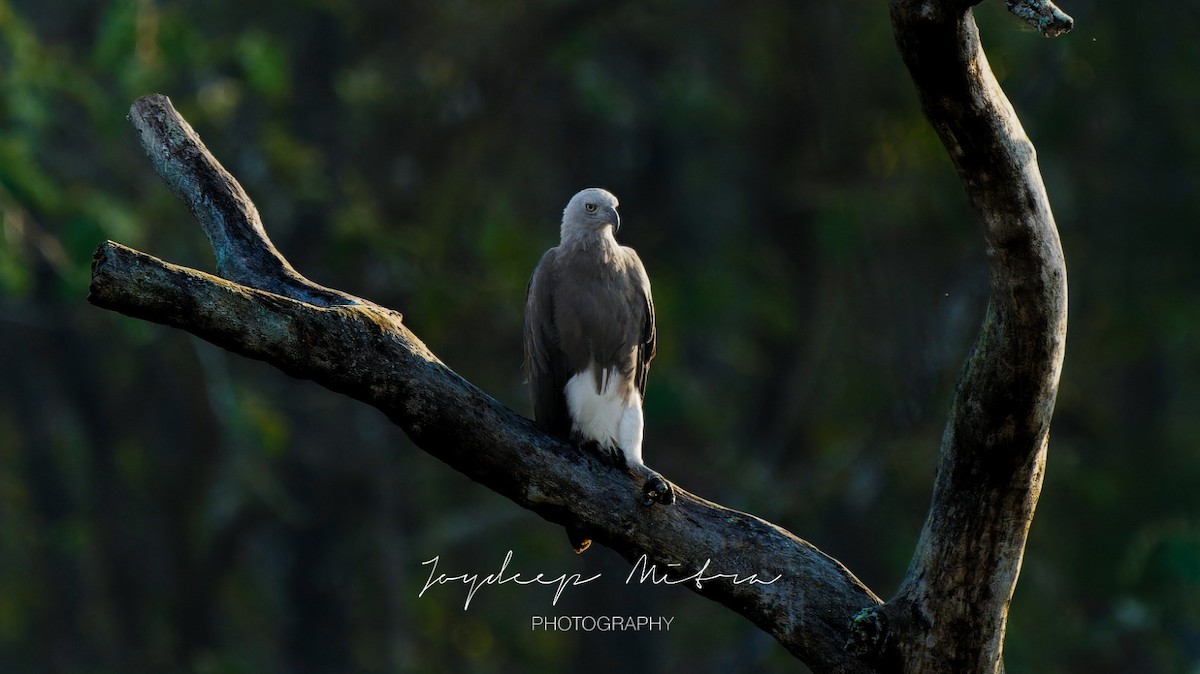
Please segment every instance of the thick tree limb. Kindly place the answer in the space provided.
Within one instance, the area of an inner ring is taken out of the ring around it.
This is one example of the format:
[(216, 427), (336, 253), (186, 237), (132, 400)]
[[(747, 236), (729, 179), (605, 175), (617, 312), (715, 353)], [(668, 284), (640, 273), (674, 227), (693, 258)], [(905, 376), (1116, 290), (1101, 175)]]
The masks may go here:
[(1048, 434), (1064, 354), (1067, 308), (1066, 270), (1058, 236), (1032, 145), (991, 71), (979, 41), (976, 24), (965, 3), (891, 0), (891, 14), (898, 47), (914, 81), (926, 115), (950, 154), (983, 230), (990, 271), (990, 299), (981, 332), (960, 378), (941, 447), (931, 508), (902, 588), (881, 613), (890, 635), (881, 660), (902, 671), (943, 672), (999, 672), (1008, 607), (1020, 569), (1026, 538), (1042, 483)]
[(820, 672), (864, 672), (868, 668), (844, 651), (852, 616), (865, 606), (878, 606), (881, 601), (838, 562), (783, 529), (753, 516), (724, 508), (679, 489), (674, 507), (640, 505), (640, 481), (600, 464), (596, 458), (545, 433), (450, 370), (403, 324), (400, 315), (349, 295), (320, 288), (293, 271), (271, 245), (245, 193), (205, 149), (165, 96), (149, 96), (134, 103), (131, 117), (158, 172), (204, 226), (217, 251), (222, 278), (170, 264), (109, 241), (96, 250), (89, 301), (98, 306), (188, 331), (230, 351), (271, 363), (292, 376), (308, 379), (377, 407), (405, 431), (418, 446), (464, 474), (554, 523), (584, 527), (594, 539), (633, 561), (644, 555), (663, 570), (678, 562), (683, 577), (704, 569), (706, 575), (735, 574), (740, 578), (779, 579), (771, 584), (735, 583), (724, 577), (688, 587), (746, 616)]

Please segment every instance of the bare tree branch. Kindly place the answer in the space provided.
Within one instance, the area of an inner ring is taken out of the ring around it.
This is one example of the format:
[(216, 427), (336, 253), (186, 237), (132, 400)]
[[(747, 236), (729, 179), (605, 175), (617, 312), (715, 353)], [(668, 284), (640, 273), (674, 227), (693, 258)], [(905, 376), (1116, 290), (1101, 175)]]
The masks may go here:
[(1008, 10), (1036, 28), (1044, 37), (1056, 37), (1073, 29), (1074, 19), (1060, 10), (1054, 3), (1047, 0), (1005, 0)]
[(188, 209), (201, 225), (211, 244), (216, 258), (217, 273), (223, 278), (320, 306), (350, 303), (358, 300), (344, 293), (315, 284), (296, 272), (269, 240), (256, 208), (241, 186), (212, 155), (194, 130), (174, 109), (166, 96), (146, 96), (131, 106), (129, 117), (151, 162), (172, 192)]
[(844, 651), (853, 614), (881, 602), (840, 563), (782, 529), (756, 517), (719, 506), (679, 489), (676, 505), (648, 507), (640, 505), (640, 482), (620, 471), (613, 471), (589, 454), (548, 435), (450, 370), (403, 324), (399, 314), (343, 293), (321, 289), (297, 274), (273, 248), (241, 187), (211, 156), (164, 96), (147, 96), (134, 104), (130, 115), (160, 175), (203, 224), (223, 263), (221, 275), (236, 277), (236, 282), (171, 264), (109, 241), (96, 250), (89, 301), (98, 306), (182, 329), (236, 353), (271, 363), (292, 376), (311, 380), (377, 407), (405, 431), (415, 444), (457, 470), (550, 521), (585, 528), (594, 539), (633, 561), (644, 555), (661, 570), (681, 563), (672, 576), (728, 574), (775, 583), (733, 583), (728, 576), (687, 586), (749, 618), (813, 668), (823, 672), (863, 672), (868, 668)]
[[(890, 670), (932, 672), (999, 672), (1008, 610), (1043, 477), (1048, 434), (1064, 354), (1067, 308), (1066, 270), (1058, 235), (1031, 142), (993, 75), (981, 47), (974, 18), (965, 3), (892, 0), (891, 14), (898, 47), (916, 86), (924, 111), (955, 165), (983, 231), (990, 273), (990, 302), (981, 331), (959, 381), (941, 447), (932, 504), (908, 572), (897, 595), (878, 616), (889, 634), (887, 647), (878, 655)], [(1049, 3), (1015, 3), (1053, 8)]]

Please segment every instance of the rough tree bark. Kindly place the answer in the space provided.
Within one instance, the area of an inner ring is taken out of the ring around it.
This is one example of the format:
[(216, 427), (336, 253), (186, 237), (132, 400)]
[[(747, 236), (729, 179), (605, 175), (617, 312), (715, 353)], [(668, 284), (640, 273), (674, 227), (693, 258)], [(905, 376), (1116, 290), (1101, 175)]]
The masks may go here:
[[(898, 659), (901, 671), (935, 671), (990, 672), (999, 670), (1006, 619), (1043, 478), (1049, 429), (1064, 353), (1067, 312), (1066, 269), (1057, 231), (1032, 145), (988, 65), (968, 2), (892, 1), (891, 14), (898, 46), (918, 91), (925, 114), (946, 147), (982, 227), (989, 267), (989, 301), (982, 328), (959, 380), (940, 450), (932, 504), (907, 574), (898, 593), (884, 610), (894, 647), (885, 657)], [(1028, 11), (1018, 12), (1050, 36), (1068, 30), (1072, 21), (1050, 3), (1013, 3)]]
[[(689, 588), (749, 618), (817, 672), (998, 672), (1007, 612), (1042, 479), (1049, 424), (1063, 355), (1066, 309), (1065, 266), (1032, 146), (986, 64), (968, 1), (892, 0), (891, 11), (898, 46), (919, 92), (925, 113), (948, 149), (983, 229), (990, 270), (990, 300), (981, 333), (962, 373), (941, 447), (933, 501), (907, 576), (893, 599), (885, 604), (841, 564), (803, 540), (759, 518), (719, 506), (680, 489), (674, 507), (640, 505), (640, 484), (584, 452), (545, 433), (450, 370), (405, 326), (399, 313), (311, 282), (294, 270), (272, 245), (250, 199), (162, 95), (146, 96), (132, 105), (130, 118), (157, 172), (202, 225), (215, 251), (218, 276), (170, 264), (116, 243), (104, 242), (95, 253), (89, 300), (97, 306), (182, 329), (236, 353), (268, 362), (293, 376), (312, 380), (381, 409), (421, 448), (466, 475), (554, 523), (581, 527), (631, 561), (643, 556), (660, 567), (679, 562), (681, 575), (691, 575), (708, 559), (707, 572), (779, 580), (768, 585), (715, 580)], [(1070, 29), (1070, 19), (1048, 2), (1005, 0), (1012, 10), (1050, 36)]]

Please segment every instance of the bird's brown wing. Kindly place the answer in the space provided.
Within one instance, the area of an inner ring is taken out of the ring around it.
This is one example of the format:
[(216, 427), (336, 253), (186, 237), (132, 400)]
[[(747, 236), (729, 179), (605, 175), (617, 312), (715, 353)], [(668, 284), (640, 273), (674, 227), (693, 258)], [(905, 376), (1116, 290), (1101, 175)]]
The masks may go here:
[(656, 353), (656, 333), (654, 305), (648, 276), (641, 262), (636, 253), (629, 249), (635, 262), (634, 269), (640, 286), (645, 315), (636, 356), (637, 360), (635, 364), (635, 381), (639, 394), (644, 398), (650, 364)]
[(566, 381), (570, 378), (562, 351), (558, 344), (559, 336), (555, 322), (553, 297), (555, 249), (550, 249), (542, 258), (535, 269), (528, 284), (525, 313), (523, 342), (524, 348), (524, 368), (533, 404), (535, 421), (549, 431), (565, 437), (570, 434), (571, 422), (564, 392)]

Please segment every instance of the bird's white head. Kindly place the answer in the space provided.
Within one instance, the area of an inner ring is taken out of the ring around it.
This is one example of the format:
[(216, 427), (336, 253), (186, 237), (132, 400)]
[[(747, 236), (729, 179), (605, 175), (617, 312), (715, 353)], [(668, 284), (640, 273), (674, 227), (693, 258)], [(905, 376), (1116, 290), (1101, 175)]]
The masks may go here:
[(564, 243), (573, 240), (582, 240), (598, 236), (611, 236), (620, 226), (620, 219), (617, 210), (619, 203), (616, 197), (608, 191), (598, 188), (587, 188), (575, 194), (564, 209), (561, 227), (561, 238)]

